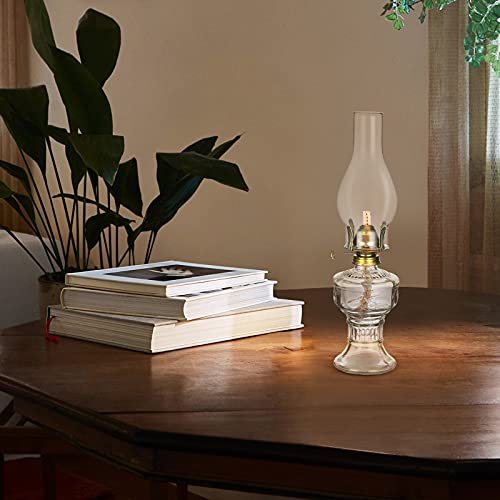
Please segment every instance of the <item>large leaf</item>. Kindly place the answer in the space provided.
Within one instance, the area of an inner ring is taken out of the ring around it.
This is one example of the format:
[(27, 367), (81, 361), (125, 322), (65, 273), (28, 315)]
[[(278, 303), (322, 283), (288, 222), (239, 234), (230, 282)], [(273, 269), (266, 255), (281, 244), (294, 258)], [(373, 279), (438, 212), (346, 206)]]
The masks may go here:
[(31, 199), (27, 196), (21, 193), (17, 193), (10, 189), (4, 182), (0, 181), (0, 199), (4, 200), (18, 213), (22, 216), (27, 215), (34, 225), (36, 224), (36, 218), (33, 204)]
[(13, 195), (13, 191), (2, 181), (0, 179), (0, 199), (4, 199), (8, 198)]
[(48, 126), (48, 110), (49, 100), (47, 90), (44, 85), (25, 88), (18, 88), (0, 89), (0, 98), (4, 98), (10, 105), (19, 117), (25, 121), (33, 125), (41, 134), (46, 135)]
[[(27, 215), (30, 221), (36, 226), (36, 217), (33, 203), (30, 197), (20, 193), (13, 193), (12, 197), (6, 198), (7, 203), (18, 213), (23, 216), (23, 210)], [(20, 207), (24, 208), (22, 211)]]
[(71, 142), (67, 142), (69, 143), (65, 146), (65, 153), (71, 172), (71, 180), (73, 188), (76, 190), (87, 172), (87, 167), (81, 157), (76, 151)]
[(65, 146), (65, 153), (71, 172), (71, 180), (73, 188), (77, 189), (81, 181), (87, 172), (87, 167), (80, 156), (74, 148), (71, 142), (71, 135), (66, 129), (50, 125), (48, 127), (48, 135), (57, 142)]
[(25, 170), (22, 168), (2, 160), (0, 160), (0, 168), (7, 172), (11, 176), (19, 180), (28, 193), (31, 193), (31, 187), (28, 176)]
[(173, 193), (178, 183), (189, 175), (181, 171), (174, 168), (169, 164), (161, 160), (157, 157), (157, 169), (156, 173), (158, 186), (161, 194)]
[[(186, 177), (186, 173), (180, 170), (174, 168), (166, 162), (157, 159), (157, 182), (161, 193), (173, 192), (178, 182), (179, 182)], [(217, 136), (213, 136), (201, 139), (186, 147), (182, 152), (194, 152), (207, 155), (211, 152), (218, 138)]]
[(0, 89), (0, 115), (3, 119), (9, 131), (19, 148), (36, 161), (42, 171), (45, 172), (46, 164), (46, 142), (48, 114), (48, 95), (45, 86), (38, 86), (38, 87), (14, 89)]
[(238, 135), (233, 138), (221, 144), (211, 151), (208, 155), (209, 156), (214, 158), (219, 159), (241, 138), (241, 135)]
[(202, 177), (212, 179), (222, 184), (246, 191), (249, 190), (237, 165), (226, 161), (208, 157), (195, 152), (183, 152), (179, 153), (157, 153), (156, 157), (159, 165), (166, 165), (174, 169), (188, 174)]
[(125, 226), (129, 226), (132, 221), (121, 216), (113, 212), (107, 212), (99, 214), (93, 216), (88, 219), (85, 225), (85, 236), (89, 250), (96, 246), (103, 231), (110, 226), (114, 225), (118, 227)]
[(120, 164), (113, 184), (110, 188), (110, 191), (114, 198), (118, 206), (124, 206), (136, 215), (141, 216), (142, 214), (142, 197), (139, 182), (137, 160), (133, 158), (121, 164)]
[(49, 67), (53, 70), (54, 66), (51, 48), (56, 46), (52, 30), (49, 16), (43, 0), (24, 0), (25, 8), (30, 27), (31, 35), (33, 44), (36, 50)]
[(143, 221), (140, 227), (140, 232), (151, 231), (157, 232), (175, 216), (177, 212), (193, 195), (203, 180), (200, 176), (187, 176), (179, 182), (171, 192), (162, 193), (153, 200), (148, 207)]
[(94, 200), (83, 196), (69, 193), (61, 193), (53, 196), (54, 199), (60, 198), (69, 199), (75, 201), (84, 202), (89, 205), (95, 206), (104, 211), (105, 212), (109, 212), (116, 213), (111, 210), (105, 205), (98, 203)]
[(69, 140), (69, 135), (70, 135), (66, 129), (59, 127), (54, 126), (52, 125), (48, 125), (48, 135), (57, 142), (64, 145), (68, 144)]
[(102, 87), (115, 68), (120, 49), (121, 41), (121, 34), (119, 25), (110, 17), (93, 9), (89, 9), (80, 20), (77, 31), (77, 40), (80, 57), (82, 63), (90, 72)]
[(52, 48), (54, 64), (54, 74), (59, 91), (67, 112), (71, 131), (75, 133), (78, 128), (82, 133), (95, 134), (112, 134), (113, 129), (111, 108), (108, 100), (100, 84), (89, 71), (86, 67), (70, 54), (56, 48)]
[[(157, 181), (161, 194), (173, 193), (178, 183), (188, 175), (181, 170), (173, 168), (172, 166), (157, 157)], [(184, 149), (183, 152), (195, 152), (200, 154), (207, 155), (211, 152), (218, 138), (217, 136), (212, 136), (198, 140), (191, 144)]]
[(182, 151), (185, 152), (193, 151), (204, 155), (208, 155), (212, 150), (218, 138), (217, 136), (210, 136), (212, 137), (203, 138), (188, 146)]
[(81, 135), (71, 134), (70, 139), (71, 143), (80, 157), (81, 157), (86, 166), (95, 172), (100, 176), (111, 186), (114, 182), (120, 160), (124, 150), (124, 140), (122, 136), (102, 135)]
[(89, 177), (94, 194), (95, 196), (97, 193), (97, 192), (99, 181), (99, 177), (97, 173), (93, 170), (88, 170), (87, 172)]

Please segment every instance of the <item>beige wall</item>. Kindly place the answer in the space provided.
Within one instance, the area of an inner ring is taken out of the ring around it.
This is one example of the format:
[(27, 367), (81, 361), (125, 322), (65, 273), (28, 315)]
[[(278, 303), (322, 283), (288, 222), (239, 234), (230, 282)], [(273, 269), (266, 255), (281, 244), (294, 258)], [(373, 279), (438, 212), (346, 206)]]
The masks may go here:
[[(90, 6), (112, 15), (122, 26), (123, 44), (118, 67), (107, 88), (114, 112), (117, 133), (126, 135), (126, 157), (136, 155), (140, 162), (142, 186), (147, 201), (156, 194), (154, 152), (176, 150), (197, 138), (216, 133), (226, 138), (243, 131), (247, 133), (229, 157), (239, 163), (252, 190), (247, 194), (208, 182), (160, 235), (154, 256), (156, 260), (172, 258), (269, 269), (283, 287), (329, 286), (332, 273), (349, 262), (343, 255), (333, 264), (329, 257), (331, 248), (342, 253), (343, 227), (336, 211), (336, 191), (352, 151), (352, 111), (360, 108), (385, 112), (385, 155), (401, 200), (391, 235), (393, 250), (384, 260), (385, 265), (401, 275), (403, 285), (426, 286), (427, 195), (426, 191), (427, 111), (427, 77), (426, 28), (413, 21), (401, 34), (394, 31), (379, 15), (382, 0), (208, 0), (46, 0), (59, 47), (76, 52), (74, 32), (79, 16)], [(35, 55), (32, 64), (33, 83), (49, 81), (46, 72)], [(65, 123), (61, 107), (52, 110), (52, 122)]]

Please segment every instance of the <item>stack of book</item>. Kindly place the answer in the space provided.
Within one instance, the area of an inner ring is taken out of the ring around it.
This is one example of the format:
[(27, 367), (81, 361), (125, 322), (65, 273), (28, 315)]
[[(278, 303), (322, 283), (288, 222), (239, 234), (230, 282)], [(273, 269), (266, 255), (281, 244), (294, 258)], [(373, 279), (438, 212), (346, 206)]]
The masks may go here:
[(177, 261), (167, 261), (158, 263), (73, 273), (66, 275), (66, 285), (61, 294), (61, 305), (49, 307), (49, 333), (112, 345), (150, 353), (155, 353), (298, 328), (302, 327), (302, 302), (275, 298), (273, 292), (275, 281), (266, 280), (266, 271), (194, 264)]

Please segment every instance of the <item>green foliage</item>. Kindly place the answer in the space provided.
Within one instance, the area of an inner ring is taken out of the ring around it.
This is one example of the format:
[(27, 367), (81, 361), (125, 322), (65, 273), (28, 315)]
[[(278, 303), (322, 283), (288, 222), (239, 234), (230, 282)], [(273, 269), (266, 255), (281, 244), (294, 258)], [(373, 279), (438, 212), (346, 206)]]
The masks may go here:
[(75, 133), (78, 129), (85, 134), (112, 134), (113, 130), (112, 114), (110, 104), (104, 91), (86, 67), (70, 54), (54, 47), (52, 51), (55, 70), (54, 77), (67, 112), (70, 131)]
[(87, 168), (92, 170), (100, 176), (108, 185), (113, 185), (120, 161), (124, 151), (124, 140), (123, 136), (105, 135), (81, 134), (71, 134), (69, 139), (74, 149), (83, 161)]
[(139, 182), (137, 159), (133, 158), (120, 164), (113, 184), (110, 188), (110, 191), (116, 202), (117, 207), (123, 206), (128, 209), (134, 214), (138, 216), (142, 216), (142, 197)]
[[(497, 41), (500, 35), (500, 0), (467, 0), (469, 9), (469, 19), (467, 27), (467, 35), (464, 40), (465, 58), (473, 67), (478, 67), (483, 61), (491, 65), (492, 69), (500, 76), (500, 57)], [(425, 20), (429, 10), (441, 10), (458, 0), (391, 0), (384, 4), (382, 14), (387, 21), (391, 23), (396, 30), (401, 30), (404, 26), (405, 17), (415, 11), (416, 6), (420, 4), (419, 20), (422, 24)]]
[(121, 31), (119, 25), (110, 17), (92, 9), (89, 9), (80, 20), (77, 30), (77, 37), (78, 49), (82, 63), (102, 86), (112, 74), (117, 62), (121, 44)]
[[(36, 258), (25, 249), (42, 271), (58, 276), (70, 270), (83, 270), (89, 268), (92, 252), (97, 252), (100, 266), (120, 266), (127, 256), (130, 263), (135, 262), (135, 243), (142, 234), (150, 233), (144, 260), (149, 261), (158, 232), (173, 218), (206, 178), (228, 186), (247, 191), (248, 187), (237, 165), (220, 159), (241, 137), (236, 137), (217, 146), (217, 135), (198, 140), (178, 153), (157, 153), (157, 177), (159, 193), (149, 204), (143, 217), (143, 202), (139, 180), (139, 167), (136, 158), (121, 162), (125, 146), (124, 137), (113, 134), (112, 112), (104, 87), (116, 66), (121, 46), (121, 29), (111, 17), (90, 8), (80, 19), (76, 33), (79, 59), (57, 47), (47, 10), (43, 0), (24, 0), (34, 48), (52, 72), (68, 118), (68, 129), (47, 124), (49, 100), (45, 86), (19, 89), (0, 89), (0, 115), (22, 154), (23, 167), (0, 160), (0, 169), (19, 182), (25, 192), (16, 192), (0, 181), (0, 200), (10, 205), (25, 221), (45, 249), (50, 269), (45, 269)], [(64, 150), (71, 179), (72, 192), (65, 192), (52, 146), (53, 141)], [(35, 182), (26, 157), (33, 159), (40, 168), (41, 182)], [(125, 231), (127, 245), (124, 251), (119, 237), (119, 231)], [(124, 209), (141, 219), (137, 222), (121, 214)], [(54, 201), (63, 205), (64, 217), (55, 210)], [(48, 174), (55, 175), (57, 190), (52, 189)], [(11, 229), (1, 226), (21, 245)], [(51, 159), (47, 163), (47, 151)]]
[(225, 161), (209, 157), (205, 155), (192, 151), (177, 153), (157, 153), (157, 161), (160, 168), (169, 168), (190, 175), (215, 180), (220, 183), (241, 190), (248, 191), (248, 187), (245, 182), (236, 164)]
[(130, 227), (131, 220), (123, 217), (120, 215), (111, 211), (106, 210), (105, 212), (93, 216), (88, 219), (85, 226), (85, 237), (89, 249), (93, 249), (99, 242), (101, 240), (103, 231), (111, 226), (120, 227)]
[(43, 173), (46, 167), (46, 150), (45, 137), (47, 133), (48, 111), (49, 100), (45, 86), (40, 86), (27, 89), (0, 89), (0, 115), (3, 119), (12, 137), (20, 149), (34, 160), (38, 165)]

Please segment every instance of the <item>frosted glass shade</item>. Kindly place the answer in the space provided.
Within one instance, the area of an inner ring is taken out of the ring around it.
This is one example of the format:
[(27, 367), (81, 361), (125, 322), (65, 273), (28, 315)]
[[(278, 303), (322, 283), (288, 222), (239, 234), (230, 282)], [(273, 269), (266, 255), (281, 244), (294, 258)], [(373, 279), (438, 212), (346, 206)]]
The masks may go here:
[(382, 146), (382, 113), (376, 112), (354, 112), (354, 145), (353, 156), (339, 187), (337, 198), (337, 206), (339, 214), (344, 223), (348, 226), (351, 219), (354, 224), (354, 231), (369, 220), (378, 232), (383, 223), (389, 224), (393, 219), (397, 209), (397, 196), (393, 181), (383, 157)]

